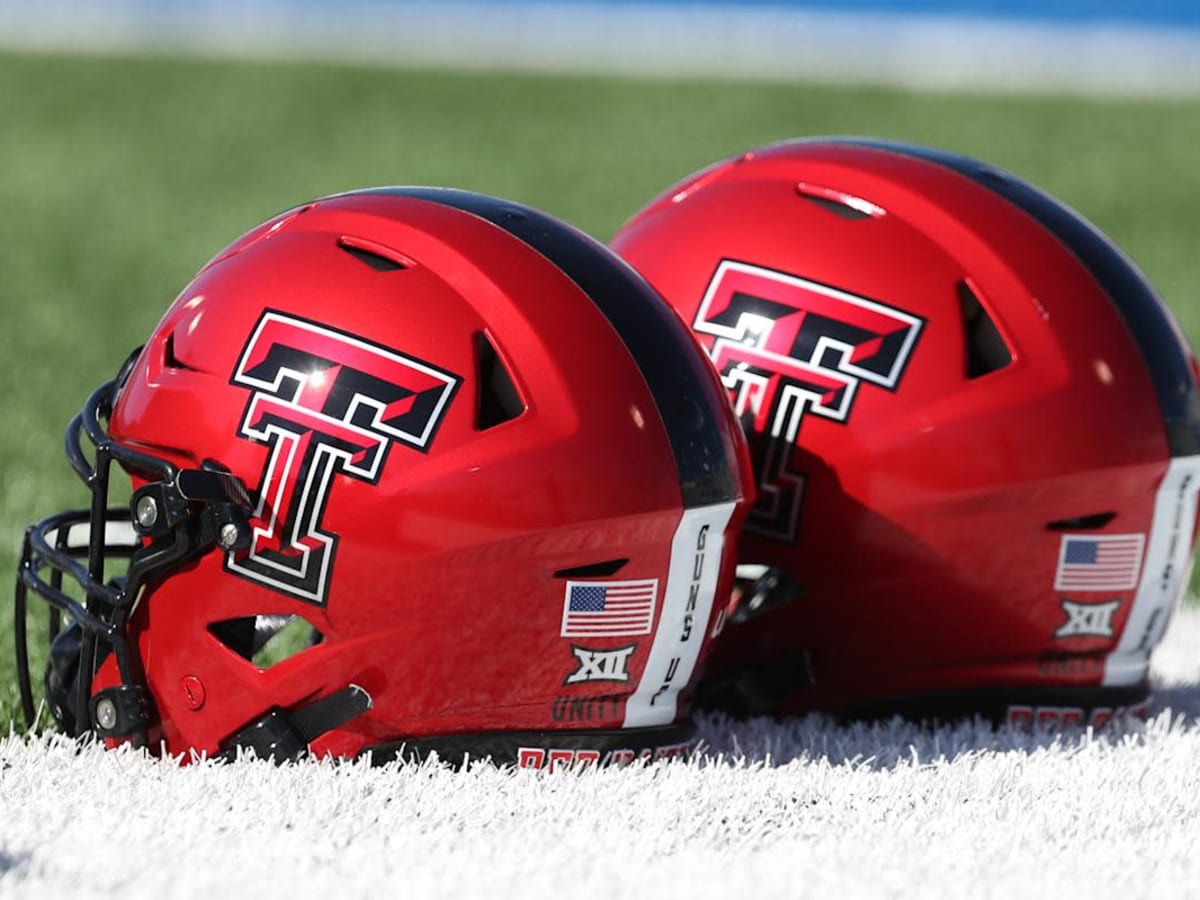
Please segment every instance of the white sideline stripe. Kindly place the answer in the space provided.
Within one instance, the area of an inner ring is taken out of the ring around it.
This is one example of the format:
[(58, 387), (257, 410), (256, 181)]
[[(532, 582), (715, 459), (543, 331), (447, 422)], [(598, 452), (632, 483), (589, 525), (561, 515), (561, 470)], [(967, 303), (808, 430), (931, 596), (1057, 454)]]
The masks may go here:
[(1149, 668), (1150, 653), (1163, 637), (1173, 613), (1185, 591), (1191, 575), (1190, 554), (1200, 488), (1200, 455), (1172, 459), (1157, 493), (1145, 560), (1133, 605), (1116, 648), (1106, 657), (1103, 684), (1107, 686), (1133, 685), (1142, 680)]
[(0, 46), (31, 49), (161, 53), (165, 51), (240, 57), (303, 57), (412, 66), (441, 65), (487, 69), (578, 71), (852, 81), (957, 90), (1071, 91), (1120, 95), (1200, 95), (1200, 29), (1091, 23), (1062, 24), (948, 15), (858, 14), (768, 7), (678, 7), (665, 2), (636, 4), (523, 2), (499, 5), (461, 0), (384, 3), (374, 0), (295, 6), (279, 0), (202, 0), (169, 4), (143, 0), (0, 0)]
[[(668, 725), (676, 720), (678, 694), (691, 680), (701, 647), (707, 637), (724, 547), (725, 531), (737, 503), (731, 502), (684, 510), (674, 537), (661, 613), (654, 635), (652, 647), (636, 690), (626, 701), (624, 728)], [(689, 601), (695, 601), (689, 612)]]

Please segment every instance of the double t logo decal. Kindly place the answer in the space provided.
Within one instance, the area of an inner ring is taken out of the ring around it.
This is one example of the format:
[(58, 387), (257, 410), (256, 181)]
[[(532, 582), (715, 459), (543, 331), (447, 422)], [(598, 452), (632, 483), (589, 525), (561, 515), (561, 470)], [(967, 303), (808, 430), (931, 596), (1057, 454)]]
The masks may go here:
[(709, 352), (751, 437), (759, 497), (745, 527), (750, 531), (789, 543), (796, 540), (805, 475), (792, 464), (802, 420), (809, 414), (847, 423), (859, 385), (866, 382), (891, 391), (896, 390), (924, 322), (919, 317), (874, 301), (791, 275), (740, 262), (723, 259), (710, 282), (693, 323), (696, 332), (715, 338)]
[(322, 605), (326, 601), (338, 536), (321, 525), (335, 473), (376, 485), (394, 442), (426, 452), (462, 378), (422, 361), (331, 328), (268, 310), (259, 320), (242, 353), (230, 382), (251, 392), (237, 433), (268, 448), (258, 487), (250, 550), (227, 554), (226, 570), (298, 599)]

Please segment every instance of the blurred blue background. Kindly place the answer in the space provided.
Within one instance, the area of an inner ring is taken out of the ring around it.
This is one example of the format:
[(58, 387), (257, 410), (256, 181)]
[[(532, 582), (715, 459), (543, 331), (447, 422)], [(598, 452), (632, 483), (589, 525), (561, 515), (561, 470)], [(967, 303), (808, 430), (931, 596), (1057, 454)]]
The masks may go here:
[[(810, 0), (667, 0), (654, 4), (639, 0), (531, 0), (546, 6), (579, 6), (590, 5), (629, 6), (724, 7), (737, 8), (772, 7), (846, 14), (898, 13), (996, 18), (1053, 22), (1098, 22), (1161, 26), (1200, 27), (1200, 5), (1179, 0), (1004, 0), (837, 0), (814, 1)], [(342, 5), (334, 0), (298, 0), (293, 6)], [(480, 5), (503, 6), (528, 5), (529, 0), (493, 0)], [(191, 6), (193, 0), (159, 0), (159, 5)], [(387, 5), (405, 5), (397, 0)]]
[(0, 0), (0, 48), (211, 54), (235, 56), (324, 58), (403, 65), (565, 71), (851, 81), (927, 88), (1188, 96), (1200, 95), (1200, 3), (1181, 0), (831, 0), (659, 0), (331, 0)]

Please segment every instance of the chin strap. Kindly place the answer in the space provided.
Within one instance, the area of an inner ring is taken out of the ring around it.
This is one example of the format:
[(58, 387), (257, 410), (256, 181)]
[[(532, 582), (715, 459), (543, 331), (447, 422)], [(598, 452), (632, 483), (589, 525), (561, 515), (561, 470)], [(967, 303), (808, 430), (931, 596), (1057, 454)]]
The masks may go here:
[[(816, 680), (811, 658), (806, 650), (801, 650), (785, 659), (768, 660), (742, 667), (734, 674), (702, 681), (696, 696), (696, 704), (699, 708), (720, 709), (738, 718), (772, 714), (789, 691), (815, 684)], [(781, 606), (798, 601), (803, 592), (802, 587), (781, 569), (758, 564), (739, 564), (736, 572), (734, 598), (728, 622), (734, 627), (768, 613)]]
[(289, 713), (275, 707), (227, 740), (225, 749), (214, 758), (230, 761), (236, 760), (243, 752), (280, 764), (296, 760), (304, 755), (312, 741), (371, 709), (373, 702), (368, 692), (360, 686), (353, 684), (329, 696)]
[(742, 564), (737, 566), (735, 585), (739, 595), (730, 616), (729, 622), (736, 624), (745, 622), (784, 604), (796, 601), (803, 592), (801, 586), (781, 569), (762, 565)]

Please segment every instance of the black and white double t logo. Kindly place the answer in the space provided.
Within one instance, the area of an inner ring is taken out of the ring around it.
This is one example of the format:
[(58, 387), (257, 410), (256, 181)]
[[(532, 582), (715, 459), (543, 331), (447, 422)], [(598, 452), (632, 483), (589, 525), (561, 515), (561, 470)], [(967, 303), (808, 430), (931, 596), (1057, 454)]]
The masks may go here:
[(709, 284), (692, 325), (698, 334), (712, 338), (709, 353), (747, 430), (758, 484), (758, 497), (745, 526), (747, 531), (790, 544), (797, 539), (806, 475), (795, 463), (796, 447), (803, 421), (812, 415), (848, 424), (858, 391), (866, 385), (896, 392), (925, 322), (920, 316), (793, 275), (738, 261), (722, 260)]
[(259, 483), (250, 550), (229, 553), (225, 561), (226, 570), (298, 599), (320, 605), (326, 602), (338, 536), (321, 525), (335, 473), (376, 485), (394, 442), (426, 452), (462, 378), (427, 363), (332, 328), (269, 310), (262, 315), (246, 344), (230, 383), (251, 391), (237, 434), (268, 447)]

